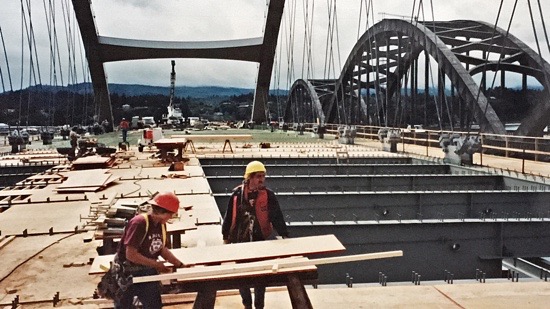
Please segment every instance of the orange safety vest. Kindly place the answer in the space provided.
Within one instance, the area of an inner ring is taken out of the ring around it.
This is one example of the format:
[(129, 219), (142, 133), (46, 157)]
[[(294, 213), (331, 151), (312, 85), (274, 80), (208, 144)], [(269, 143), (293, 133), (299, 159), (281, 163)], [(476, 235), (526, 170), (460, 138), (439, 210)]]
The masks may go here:
[[(268, 193), (265, 188), (258, 190), (258, 195), (254, 204), (256, 218), (258, 223), (259, 223), (262, 234), (266, 240), (270, 236), (273, 230), (272, 224), (269, 219), (268, 198)], [(238, 195), (233, 196), (233, 204), (232, 217), (231, 232), (235, 229), (236, 225), (238, 202)], [(244, 198), (247, 198), (248, 192), (244, 191)], [(245, 190), (244, 186), (239, 186), (241, 190)]]

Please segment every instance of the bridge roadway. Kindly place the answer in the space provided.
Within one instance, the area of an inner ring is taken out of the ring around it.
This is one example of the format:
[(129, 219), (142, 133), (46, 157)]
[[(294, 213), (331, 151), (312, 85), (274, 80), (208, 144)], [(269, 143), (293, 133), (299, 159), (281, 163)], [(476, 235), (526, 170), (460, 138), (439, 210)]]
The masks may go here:
[[(358, 284), (361, 279), (357, 275), (352, 289), (344, 285), (344, 270), (334, 269), (342, 278), (338, 284), (325, 286), (315, 289), (308, 287), (308, 293), (314, 308), (342, 308), (379, 307), (400, 308), (405, 306), (422, 307), (456, 307), (463, 308), (480, 307), (540, 308), (546, 306), (550, 298), (550, 291), (545, 282), (525, 281), (521, 278), (519, 283), (498, 279), (490, 279), (484, 284), (471, 280), (457, 280), (451, 285), (442, 280), (422, 282), (419, 286), (405, 281), (397, 282), (390, 274), (387, 286), (383, 287), (376, 283)], [(195, 158), (214, 157), (222, 158), (235, 157), (243, 158), (252, 156), (268, 162), (270, 158), (285, 155), (306, 158), (313, 156), (335, 156), (335, 148), (327, 146), (313, 149), (311, 144), (292, 145), (272, 143), (273, 149), (247, 149), (238, 146), (234, 155), (222, 154), (217, 146), (211, 148), (219, 150), (212, 151), (207, 148), (194, 155), (183, 173), (191, 177), (185, 180), (185, 186), (163, 180), (161, 176), (168, 172), (149, 158), (152, 153), (139, 153), (132, 147), (135, 157), (123, 163), (121, 168), (110, 169), (112, 173), (122, 178), (106, 190), (107, 197), (116, 192), (115, 200), (126, 201), (140, 199), (139, 192), (149, 189), (174, 187), (184, 204), (195, 206), (192, 215), (202, 223), (182, 237), (182, 246), (211, 245), (220, 241), (219, 222), (206, 224), (208, 217), (221, 215), (209, 195), (210, 189), (202, 170)], [(0, 304), (4, 305), (11, 302), (14, 294), (4, 294), (4, 291), (16, 291), (22, 300), (51, 301), (51, 296), (59, 290), (63, 306), (72, 307), (81, 298), (90, 298), (99, 277), (87, 275), (88, 267), (70, 267), (71, 263), (77, 264), (97, 255), (95, 247), (101, 244), (101, 239), (83, 245), (81, 237), (58, 240), (62, 235), (55, 232), (53, 236), (30, 236), (26, 238), (18, 236), (0, 250), (4, 265), (18, 266), (24, 258), (28, 258), (34, 242), (59, 242), (63, 248), (54, 246), (49, 249), (41, 249), (40, 257), (33, 258), (17, 267), (17, 270), (0, 282)], [(287, 292), (274, 288), (266, 295), (266, 308), (290, 308)], [(346, 146), (348, 154), (355, 155), (397, 157), (399, 156), (376, 151), (363, 145)], [(223, 294), (215, 301), (218, 308), (240, 308), (240, 297), (232, 292)], [(398, 221), (391, 220), (382, 225), (375, 222), (361, 222), (374, 228), (372, 234), (381, 239)], [(42, 196), (38, 193), (36, 197), (13, 202), (21, 204), (20, 210), (42, 205)], [(36, 225), (48, 218), (48, 214), (44, 213), (41, 220), (30, 221), (23, 216), (19, 228)], [(297, 224), (290, 222), (297, 237), (310, 222)], [(81, 217), (62, 219), (70, 226), (86, 220)], [(482, 219), (471, 223), (489, 228), (503, 224), (496, 221), (489, 224), (482, 224)], [(103, 192), (88, 195), (88, 199), (98, 202)], [(344, 223), (338, 238), (351, 234)], [(191, 308), (191, 303), (173, 305), (166, 308)], [(363, 251), (374, 250), (374, 246), (368, 248), (360, 246), (350, 249)], [(35, 305), (25, 305), (25, 308), (40, 308), (45, 306), (43, 302)], [(5, 231), (6, 226), (2, 223), (2, 237), (15, 233)], [(317, 223), (320, 227), (334, 225), (331, 221)], [(78, 208), (86, 203), (76, 194)], [(452, 224), (452, 222), (437, 222), (433, 227)], [(84, 308), (99, 308), (90, 301)], [(550, 172), (547, 165), (545, 170), (538, 170), (536, 174)], [(9, 266), (0, 275), (3, 279), (5, 271), (10, 272)], [(414, 256), (422, 252), (409, 250)], [(514, 223), (521, 229), (522, 222), (518, 221)], [(0, 221), (8, 212), (0, 213)], [(378, 267), (373, 267), (368, 271), (377, 271)], [(466, 253), (468, 248), (457, 252)], [(63, 268), (60, 264), (70, 265)], [(415, 234), (414, 228), (409, 234)], [(491, 163), (484, 158), (484, 163)], [(381, 146), (376, 142), (375, 147)]]

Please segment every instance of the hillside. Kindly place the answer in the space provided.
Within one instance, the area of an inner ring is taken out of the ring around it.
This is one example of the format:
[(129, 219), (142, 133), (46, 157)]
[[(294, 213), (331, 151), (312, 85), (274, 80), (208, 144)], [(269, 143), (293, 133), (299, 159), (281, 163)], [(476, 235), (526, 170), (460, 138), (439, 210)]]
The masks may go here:
[[(251, 93), (254, 93), (254, 89), (230, 87), (210, 86), (189, 87), (187, 86), (179, 86), (175, 88), (175, 97), (196, 98), (226, 97), (244, 95)], [(166, 87), (131, 84), (117, 84), (113, 83), (108, 85), (110, 93), (127, 96), (156, 95), (164, 95), (168, 96), (170, 92), (170, 88)], [(55, 89), (58, 91), (66, 90), (68, 89), (79, 93), (91, 91), (92, 87), (90, 83), (78, 83), (80, 84), (70, 85), (66, 87), (57, 86), (57, 87), (45, 85), (34, 86), (30, 89), (38, 89), (42, 90)], [(279, 90), (279, 95), (286, 95), (288, 91), (286, 90)], [(272, 89), (271, 94), (275, 93)]]

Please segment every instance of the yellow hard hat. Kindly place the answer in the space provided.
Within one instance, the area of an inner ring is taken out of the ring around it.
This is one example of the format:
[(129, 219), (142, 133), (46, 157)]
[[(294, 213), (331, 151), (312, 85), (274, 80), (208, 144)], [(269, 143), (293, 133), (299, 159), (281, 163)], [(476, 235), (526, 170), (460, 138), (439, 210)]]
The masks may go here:
[(264, 165), (264, 164), (259, 161), (251, 161), (247, 166), (245, 172), (244, 178), (247, 179), (249, 178), (250, 174), (258, 172), (262, 172), (266, 173), (266, 169)]

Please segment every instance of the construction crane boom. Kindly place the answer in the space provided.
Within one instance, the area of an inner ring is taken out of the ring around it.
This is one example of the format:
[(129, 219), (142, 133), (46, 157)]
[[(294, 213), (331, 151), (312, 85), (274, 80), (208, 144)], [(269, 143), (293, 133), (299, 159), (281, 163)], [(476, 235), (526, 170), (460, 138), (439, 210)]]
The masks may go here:
[(170, 77), (170, 95), (169, 108), (173, 107), (173, 104), (175, 92), (175, 81), (176, 77), (175, 66), (175, 60), (173, 60), (171, 61), (172, 69)]

